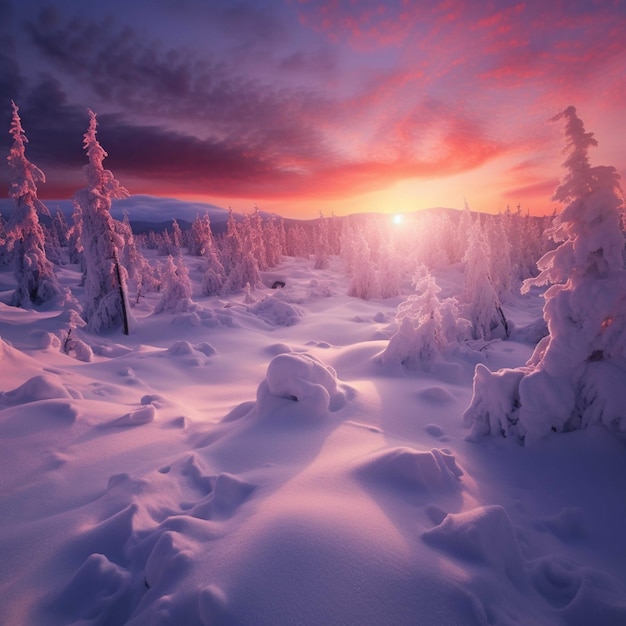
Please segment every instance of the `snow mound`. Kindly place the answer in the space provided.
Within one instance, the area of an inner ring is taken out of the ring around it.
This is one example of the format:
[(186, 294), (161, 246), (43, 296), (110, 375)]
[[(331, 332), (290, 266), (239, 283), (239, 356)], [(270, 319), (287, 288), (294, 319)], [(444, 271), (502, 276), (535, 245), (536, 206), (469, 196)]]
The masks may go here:
[(44, 400), (63, 398), (75, 398), (78, 394), (74, 391), (71, 393), (56, 377), (45, 374), (41, 374), (31, 378), (15, 389), (5, 392), (0, 392), (0, 403), (9, 406)]
[(115, 343), (113, 344), (106, 344), (96, 345), (92, 348), (95, 355), (112, 358), (120, 357), (129, 353), (133, 350), (127, 346), (120, 344)]
[(192, 355), (194, 352), (193, 348), (189, 342), (185, 340), (180, 340), (171, 345), (167, 350), (168, 353), (176, 356), (187, 355)]
[(303, 314), (303, 310), (299, 307), (287, 302), (281, 291), (271, 296), (267, 296), (250, 306), (249, 311), (273, 326), (291, 326), (297, 323), (299, 319)]
[[(79, 412), (75, 404), (64, 398), (56, 398), (30, 402), (25, 413), (21, 405), (17, 405), (3, 409), (0, 413), (0, 437), (11, 438), (25, 437), (35, 433), (47, 431), (53, 433), (63, 426), (70, 426), (79, 418)], [(7, 462), (9, 450), (3, 452), (3, 460)]]
[(556, 515), (552, 517), (538, 521), (535, 525), (537, 529), (549, 532), (565, 543), (575, 543), (584, 540), (588, 535), (584, 512), (580, 507), (565, 507)]
[(122, 416), (104, 425), (110, 427), (121, 427), (134, 426), (146, 424), (154, 421), (156, 414), (156, 407), (151, 403), (145, 405), (140, 408), (125, 414)]
[(525, 373), (524, 368), (512, 369), (506, 368), (494, 373), (482, 364), (477, 364), (474, 374), (474, 394), (470, 405), (463, 414), (463, 423), (472, 430), (466, 439), (470, 441), (477, 441), (480, 437), (490, 433), (499, 434), (505, 437), (519, 438), (523, 436), (519, 431), (517, 420), (513, 421), (510, 417), (515, 405), (519, 405), (519, 384)]
[(280, 354), (285, 354), (293, 352), (290, 346), (284, 343), (279, 342), (266, 347), (265, 350), (266, 353), (272, 356), (276, 356)]
[[(621, 625), (626, 621), (626, 603), (623, 598), (623, 590), (610, 575), (592, 568), (579, 565), (572, 560), (553, 555), (544, 556), (533, 561), (526, 560), (522, 554), (516, 530), (506, 510), (501, 505), (489, 505), (475, 508), (461, 513), (447, 515), (438, 525), (422, 534), (422, 538), (427, 545), (443, 551), (461, 563), (472, 574), (467, 586), (482, 605), (487, 623), (544, 623)], [(529, 589), (533, 589), (542, 597), (546, 604), (529, 605)], [(495, 600), (499, 596), (507, 598), (506, 605), (501, 605)], [(537, 612), (533, 620), (529, 610)]]
[(190, 509), (189, 513), (195, 517), (209, 520), (213, 519), (222, 520), (232, 517), (241, 504), (245, 501), (254, 490), (255, 486), (245, 481), (234, 475), (227, 473), (223, 473), (211, 480), (214, 484), (212, 491), (205, 499)]
[(434, 386), (423, 389), (417, 395), (422, 399), (434, 404), (447, 403), (451, 402), (455, 399), (452, 393), (443, 387), (437, 386)]
[(179, 340), (170, 345), (165, 351), (157, 352), (153, 356), (162, 357), (175, 357), (180, 360), (179, 365), (200, 366), (207, 365), (209, 359), (217, 354), (216, 348), (207, 342), (202, 342), (193, 346), (188, 340)]
[(626, 603), (621, 592), (609, 576), (592, 568), (582, 567), (570, 560), (560, 557), (551, 556), (539, 559), (531, 565), (530, 577), (534, 587), (552, 607), (558, 610), (559, 614), (563, 616), (563, 623), (580, 625), (589, 624), (602, 624), (608, 626), (620, 626), (626, 622)]
[(2, 371), (2, 386), (16, 384), (18, 380), (23, 380), (25, 374), (34, 374), (41, 371), (41, 365), (34, 359), (14, 347), (7, 341), (0, 337), (0, 367)]
[(395, 447), (376, 454), (369, 458), (357, 468), (357, 474), (365, 478), (380, 481), (388, 485), (412, 490), (427, 491), (451, 491), (460, 489), (460, 477), (464, 474), (456, 462), (456, 457), (445, 450), (435, 449), (428, 451), (419, 451), (406, 447)]
[(68, 584), (58, 596), (50, 605), (50, 613), (57, 618), (53, 623), (81, 623), (86, 624), (109, 623), (124, 623), (126, 616), (125, 608), (131, 588), (130, 583), (131, 577), (130, 573), (101, 554), (94, 553), (87, 558)]
[(265, 380), (259, 386), (257, 392), (257, 402), (261, 411), (270, 403), (272, 398), (279, 398), (301, 403), (312, 412), (318, 415), (323, 415), (330, 411), (337, 411), (346, 404), (346, 392), (340, 388), (335, 370), (313, 355), (306, 353), (299, 354), (288, 353), (278, 355), (271, 360), (268, 366)]
[(456, 514), (448, 514), (440, 524), (424, 532), (422, 537), (425, 542), (432, 546), (445, 551), (461, 560), (487, 565), (517, 584), (522, 579), (523, 561), (516, 534), (509, 516), (503, 507), (498, 505), (491, 505)]

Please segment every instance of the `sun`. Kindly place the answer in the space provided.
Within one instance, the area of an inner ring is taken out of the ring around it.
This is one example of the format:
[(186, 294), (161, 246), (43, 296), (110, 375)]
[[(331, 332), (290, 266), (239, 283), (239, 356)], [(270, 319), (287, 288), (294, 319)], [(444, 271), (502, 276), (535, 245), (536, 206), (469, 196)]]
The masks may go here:
[(397, 226), (402, 225), (404, 221), (404, 215), (402, 214), (394, 214), (392, 217), (392, 223)]

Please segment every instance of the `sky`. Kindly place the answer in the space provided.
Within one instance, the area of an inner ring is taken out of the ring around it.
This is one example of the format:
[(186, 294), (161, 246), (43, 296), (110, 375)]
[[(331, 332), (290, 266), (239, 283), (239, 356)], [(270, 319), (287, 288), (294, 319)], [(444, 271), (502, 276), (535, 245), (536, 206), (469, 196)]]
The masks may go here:
[[(479, 4), (470, 0), (342, 0), (109, 0), (105, 2), (27, 0), (0, 0), (0, 129), (0, 153), (9, 154), (11, 99), (17, 104), (28, 141), (27, 157), (44, 171), (48, 181), (37, 190), (42, 199), (67, 199), (85, 184), (82, 141), (91, 108), (98, 116), (98, 138), (109, 155), (104, 164), (131, 193), (197, 200), (245, 211), (259, 208), (294, 218), (365, 211), (404, 212), (437, 206), (499, 212), (508, 206), (543, 216), (559, 206), (550, 199), (562, 171), (562, 123), (548, 121), (571, 104), (599, 143), (591, 155), (592, 165), (613, 165), (626, 176), (626, 151), (623, 138), (626, 125), (626, 0), (487, 0)], [(13, 173), (0, 163), (0, 194), (5, 195)]]

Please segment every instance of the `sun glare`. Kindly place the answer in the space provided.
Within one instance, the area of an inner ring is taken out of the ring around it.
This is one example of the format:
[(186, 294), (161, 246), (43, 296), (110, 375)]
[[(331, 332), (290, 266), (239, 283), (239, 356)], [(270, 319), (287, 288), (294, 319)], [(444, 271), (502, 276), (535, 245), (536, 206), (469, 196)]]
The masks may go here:
[(402, 224), (404, 220), (404, 216), (401, 214), (394, 214), (392, 217), (392, 223), (397, 226)]

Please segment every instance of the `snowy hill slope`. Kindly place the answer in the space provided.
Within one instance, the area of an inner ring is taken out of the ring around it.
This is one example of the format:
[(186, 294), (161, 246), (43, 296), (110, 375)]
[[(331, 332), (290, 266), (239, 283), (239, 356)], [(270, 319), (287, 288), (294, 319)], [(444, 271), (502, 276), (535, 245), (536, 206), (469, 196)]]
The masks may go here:
[[(473, 369), (478, 360), (492, 369), (522, 365), (531, 354), (532, 344), (501, 340), (435, 374), (382, 366), (378, 357), (388, 343), (399, 298), (366, 301), (345, 296), (349, 282), (337, 257), (329, 269), (313, 270), (310, 260), (287, 258), (264, 282), (279, 276), (287, 283), (282, 291), (263, 288), (226, 298), (203, 297), (193, 271), (195, 311), (153, 316), (154, 293), (133, 308), (139, 324), (128, 338), (117, 332), (99, 337), (75, 330), (94, 355), (83, 362), (60, 351), (67, 320), (61, 310), (27, 311), (0, 304), (0, 511), (0, 602), (4, 624), (309, 624), (622, 624), (626, 622), (626, 499), (622, 497), (626, 468), (623, 440), (599, 427), (547, 439), (525, 448), (507, 439), (468, 443), (460, 417), (470, 401)], [(541, 310), (538, 293), (512, 298), (505, 312), (520, 327), (533, 321)], [(453, 266), (436, 274), (446, 294), (460, 289)], [(5, 303), (12, 288), (12, 275), (0, 271), (0, 300)], [(64, 266), (62, 280), (77, 286), (80, 277), (75, 266)]]

